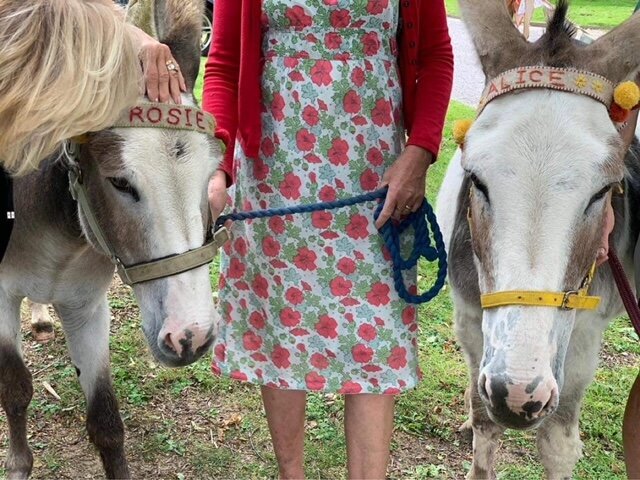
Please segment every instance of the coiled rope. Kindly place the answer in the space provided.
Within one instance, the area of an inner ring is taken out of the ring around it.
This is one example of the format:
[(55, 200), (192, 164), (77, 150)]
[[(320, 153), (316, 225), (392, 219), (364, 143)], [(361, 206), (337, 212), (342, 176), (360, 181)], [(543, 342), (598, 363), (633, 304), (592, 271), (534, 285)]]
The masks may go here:
[[(425, 198), (417, 211), (410, 214), (400, 224), (389, 220), (379, 231), (391, 256), (393, 269), (394, 284), (399, 297), (411, 304), (420, 304), (429, 302), (439, 293), (445, 283), (447, 271), (447, 257), (441, 232), (433, 209)], [(320, 202), (289, 207), (231, 213), (217, 218), (215, 229), (221, 228), (227, 221), (239, 221), (337, 209), (376, 200), (385, 200), (387, 192), (387, 187), (372, 192), (330, 202)], [(438, 271), (436, 279), (432, 287), (424, 293), (417, 295), (411, 294), (408, 290), (404, 281), (403, 272), (408, 271), (417, 266), (421, 257), (430, 262), (438, 261)], [(410, 227), (414, 227), (414, 239), (412, 248), (408, 258), (403, 258), (401, 251), (400, 236)], [(374, 213), (374, 221), (378, 219), (385, 201), (381, 201)], [(431, 231), (435, 245), (431, 245)]]

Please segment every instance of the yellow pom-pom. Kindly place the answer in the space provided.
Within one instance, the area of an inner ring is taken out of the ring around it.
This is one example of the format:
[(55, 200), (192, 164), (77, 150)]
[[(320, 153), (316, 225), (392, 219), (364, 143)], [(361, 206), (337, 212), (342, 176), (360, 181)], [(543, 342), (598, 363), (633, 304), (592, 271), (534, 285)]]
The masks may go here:
[(457, 145), (463, 145), (468, 131), (471, 127), (474, 121), (470, 119), (461, 119), (463, 120), (458, 120), (454, 123), (453, 128), (453, 138)]
[(620, 84), (614, 89), (614, 100), (617, 105), (626, 110), (630, 110), (637, 106), (640, 101), (640, 89), (636, 83), (632, 81), (628, 81)]

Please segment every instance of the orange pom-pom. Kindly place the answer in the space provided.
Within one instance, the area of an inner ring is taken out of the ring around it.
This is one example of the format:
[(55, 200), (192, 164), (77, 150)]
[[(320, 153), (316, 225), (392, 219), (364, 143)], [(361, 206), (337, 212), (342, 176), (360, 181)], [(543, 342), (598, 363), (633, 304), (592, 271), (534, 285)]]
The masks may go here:
[(473, 124), (473, 120), (469, 119), (462, 119), (456, 121), (453, 126), (453, 130), (452, 135), (455, 142), (460, 146), (464, 144), (467, 133)]
[(617, 103), (613, 103), (610, 109), (610, 117), (613, 122), (618, 123), (623, 123), (628, 120), (630, 114), (630, 110), (622, 108)]

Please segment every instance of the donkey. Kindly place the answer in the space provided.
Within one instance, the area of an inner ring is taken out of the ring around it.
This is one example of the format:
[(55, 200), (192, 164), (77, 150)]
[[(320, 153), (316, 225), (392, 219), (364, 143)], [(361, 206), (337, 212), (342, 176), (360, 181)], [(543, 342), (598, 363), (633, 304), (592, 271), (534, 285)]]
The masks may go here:
[[(0, 401), (9, 423), (9, 443), (6, 467), (8, 478), (27, 478), (32, 469), (33, 457), (27, 442), (26, 411), (33, 392), (31, 376), (21, 356), (19, 305), (25, 296), (37, 303), (52, 304), (60, 318), (71, 356), (87, 401), (86, 425), (91, 442), (98, 448), (107, 476), (111, 478), (129, 478), (129, 473), (124, 451), (124, 430), (112, 384), (108, 349), (110, 316), (106, 293), (113, 278), (114, 266), (99, 246), (99, 239), (86, 210), (78, 206), (69, 190), (69, 162), (58, 156), (46, 160), (38, 172), (15, 180), (16, 225), (0, 268)], [(210, 220), (206, 190), (208, 180), (216, 169), (223, 153), (216, 140), (197, 131), (151, 128), (114, 128), (88, 135), (75, 160), (95, 222), (123, 264), (134, 265), (191, 251), (203, 245)], [(207, 265), (165, 278), (138, 283), (133, 288), (140, 307), (146, 340), (156, 360), (168, 366), (183, 366), (193, 362), (209, 350), (217, 323)], [(170, 47), (192, 92), (199, 66), (198, 46), (202, 8), (201, 0), (156, 2), (155, 26), (161, 40)], [(197, 111), (192, 93), (183, 95), (182, 102)]]
[[(467, 134), (462, 150), (450, 165), (437, 205), (450, 259), (449, 279), (455, 308), (455, 328), (470, 371), (470, 423), (473, 430), (473, 462), (467, 478), (494, 478), (494, 454), (504, 428), (537, 428), (537, 448), (548, 478), (570, 478), (583, 449), (577, 428), (583, 395), (595, 372), (603, 330), (612, 319), (623, 311), (608, 264), (598, 268), (590, 290), (602, 300), (595, 310), (515, 305), (482, 309), (481, 295), (505, 291), (556, 292), (567, 306), (588, 278), (603, 234), (607, 203), (616, 185), (622, 182), (625, 195), (612, 197), (616, 223), (612, 241), (629, 277), (633, 275), (633, 253), (640, 230), (640, 148), (636, 142), (628, 153), (605, 106), (589, 96), (549, 88), (521, 89), (496, 97), (485, 106)], [(573, 41), (571, 29), (566, 26), (567, 3), (561, 0), (544, 36), (537, 43), (527, 43), (513, 25), (502, 0), (459, 0), (462, 11), (488, 81), (508, 70), (525, 66), (581, 69), (605, 77), (615, 84), (636, 75), (640, 61), (640, 17), (633, 18), (589, 46)], [(600, 91), (601, 82), (594, 80), (593, 89)]]

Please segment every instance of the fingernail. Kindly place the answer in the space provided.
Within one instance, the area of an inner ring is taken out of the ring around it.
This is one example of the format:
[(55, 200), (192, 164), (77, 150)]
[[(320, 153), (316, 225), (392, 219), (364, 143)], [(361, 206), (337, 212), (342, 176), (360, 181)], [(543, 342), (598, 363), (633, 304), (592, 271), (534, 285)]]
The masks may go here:
[(606, 250), (607, 249), (601, 248), (598, 251), (598, 257), (605, 257), (607, 253)]

